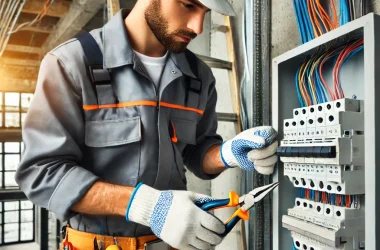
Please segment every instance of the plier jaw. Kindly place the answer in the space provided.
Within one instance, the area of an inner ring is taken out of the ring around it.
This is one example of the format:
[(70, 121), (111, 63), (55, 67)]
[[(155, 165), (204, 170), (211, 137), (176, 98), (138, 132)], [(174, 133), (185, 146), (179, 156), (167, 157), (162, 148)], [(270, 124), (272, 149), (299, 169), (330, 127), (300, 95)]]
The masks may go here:
[(247, 194), (242, 196), (239, 198), (239, 202), (243, 211), (247, 211), (251, 209), (254, 205), (256, 203), (263, 199), (264, 197), (276, 188), (279, 184), (280, 183), (276, 182), (271, 184), (264, 186), (256, 188)]
[(279, 183), (277, 182), (265, 186), (259, 187), (244, 195), (240, 197), (238, 194), (233, 191), (230, 191), (228, 199), (214, 200), (204, 203), (201, 207), (202, 210), (206, 211), (218, 209), (226, 207), (236, 207), (240, 206), (240, 208), (229, 218), (225, 224), (226, 228), (225, 233), (221, 235), (223, 236), (227, 235), (238, 222), (240, 219), (247, 220), (249, 219), (249, 211), (254, 205), (256, 203), (263, 199), (263, 198), (277, 187)]

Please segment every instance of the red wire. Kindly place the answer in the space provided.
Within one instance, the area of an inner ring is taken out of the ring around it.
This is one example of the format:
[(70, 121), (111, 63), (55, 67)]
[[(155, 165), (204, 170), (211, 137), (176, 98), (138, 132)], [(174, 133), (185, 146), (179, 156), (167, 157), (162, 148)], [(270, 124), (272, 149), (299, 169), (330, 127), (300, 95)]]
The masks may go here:
[(346, 47), (341, 51), (339, 55), (335, 66), (334, 67), (334, 90), (335, 94), (338, 99), (343, 98), (344, 98), (344, 93), (339, 80), (339, 74), (345, 58), (353, 51), (363, 44), (364, 43), (363, 39), (361, 39)]
[(330, 52), (322, 61), (319, 66), (319, 73), (321, 80), (323, 84), (327, 90), (330, 96), (331, 100), (335, 100), (337, 99), (333, 93), (332, 93), (325, 80), (323, 76), (322, 70), (323, 66), (327, 60), (328, 58), (333, 52)]

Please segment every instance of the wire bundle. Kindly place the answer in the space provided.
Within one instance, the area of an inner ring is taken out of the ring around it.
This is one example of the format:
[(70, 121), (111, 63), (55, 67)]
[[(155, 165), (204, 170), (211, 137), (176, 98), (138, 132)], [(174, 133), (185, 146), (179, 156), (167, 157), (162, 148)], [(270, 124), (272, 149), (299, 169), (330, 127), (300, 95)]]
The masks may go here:
[(302, 43), (305, 43), (321, 35), (338, 27), (337, 11), (333, 0), (330, 0), (331, 10), (333, 14), (332, 19), (329, 15), (328, 12), (322, 5), (319, 0), (293, 0), (293, 4), (296, 16), (296, 20), (301, 38)]
[(27, 22), (19, 25), (16, 29), (9, 32), (8, 31), (8, 35), (15, 33), (21, 30), (27, 26), (31, 26), (40, 21), (45, 15), (46, 17), (47, 12), (49, 8), (52, 4), (55, 1), (53, 0), (46, 0), (44, 5), (42, 9), (39, 14), (35, 17), (35, 19), (30, 22)]
[(363, 16), (365, 13), (365, 1), (361, 0), (340, 0), (340, 25), (343, 25), (353, 20), (354, 20), (360, 16)]
[(9, 36), (6, 31), (12, 30), (15, 25), (18, 18), (21, 12), (26, 0), (3, 0), (5, 1), (0, 1), (0, 56), (2, 55), (7, 45), (9, 40)]
[(360, 202), (359, 196), (355, 195), (346, 195), (332, 194), (325, 192), (312, 190), (308, 189), (300, 188), (300, 198), (311, 200), (313, 201), (331, 205), (344, 207), (351, 208), (349, 207), (358, 208), (359, 206), (359, 200)]
[[(293, 4), (298, 28), (302, 43), (305, 43), (351, 21), (365, 14), (365, 1), (361, 0), (339, 0), (339, 24), (338, 19), (337, 10), (334, 3), (334, 0), (324, 1), (329, 3), (330, 9), (328, 10), (322, 5), (320, 0), (293, 0)], [(331, 13), (331, 18), (329, 14), (329, 13)]]
[(343, 48), (341, 52), (339, 54), (334, 65), (334, 71), (333, 69), (334, 74), (333, 79), (334, 77), (334, 87), (335, 99), (337, 99), (344, 98), (344, 94), (341, 86), (340, 75), (341, 68), (344, 63), (348, 61), (351, 57), (364, 48), (364, 43), (363, 39), (358, 39), (360, 40), (355, 41), (351, 44), (349, 44)]
[[(311, 56), (307, 56), (296, 72), (295, 81), (295, 85), (298, 99), (301, 107), (304, 107), (317, 104), (344, 98), (344, 93), (341, 85), (340, 76), (341, 69), (344, 63), (348, 61), (351, 57), (364, 48), (363, 38), (359, 38), (334, 47), (329, 47), (325, 49), (319, 47)], [(334, 59), (333, 76), (333, 90), (330, 90), (329, 86), (323, 75), (323, 67), (328, 60)]]

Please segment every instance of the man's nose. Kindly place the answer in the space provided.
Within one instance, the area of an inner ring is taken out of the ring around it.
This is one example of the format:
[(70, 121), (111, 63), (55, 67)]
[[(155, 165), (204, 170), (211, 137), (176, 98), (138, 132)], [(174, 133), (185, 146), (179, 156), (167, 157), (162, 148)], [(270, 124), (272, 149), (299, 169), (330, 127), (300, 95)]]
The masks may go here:
[(203, 31), (203, 27), (204, 19), (205, 15), (203, 14), (196, 14), (198, 15), (193, 15), (195, 16), (191, 18), (188, 24), (188, 28), (198, 35), (200, 35)]

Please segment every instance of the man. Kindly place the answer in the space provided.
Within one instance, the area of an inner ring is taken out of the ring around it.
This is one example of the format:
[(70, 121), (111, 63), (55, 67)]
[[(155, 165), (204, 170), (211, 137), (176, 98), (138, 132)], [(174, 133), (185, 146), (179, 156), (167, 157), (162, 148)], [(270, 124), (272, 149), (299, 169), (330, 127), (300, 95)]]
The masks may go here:
[[(172, 247), (180, 249), (207, 249), (221, 242), (224, 226), (222, 222), (207, 212), (200, 210), (198, 205), (212, 198), (186, 191), (185, 165), (201, 179), (213, 179), (226, 169), (238, 166), (246, 170), (256, 170), (264, 174), (271, 174), (276, 160), (276, 132), (270, 127), (254, 128), (243, 132), (222, 145), (222, 138), (216, 134), (217, 125), (215, 109), (217, 97), (214, 78), (211, 69), (186, 49), (189, 42), (202, 32), (204, 17), (210, 9), (225, 15), (233, 15), (233, 9), (227, 0), (138, 0), (132, 11), (121, 10), (102, 28), (90, 32), (102, 52), (102, 67), (95, 70), (88, 65), (92, 55), (84, 54), (89, 45), (83, 44), (77, 39), (72, 39), (49, 52), (42, 61), (36, 91), (23, 128), (25, 150), (15, 179), (31, 201), (55, 213), (60, 220), (69, 221), (64, 242), (69, 242), (77, 249), (94, 249), (95, 245), (109, 246), (117, 243), (123, 250), (134, 249), (143, 249), (145, 243), (159, 238)], [(98, 71), (110, 73), (111, 78), (98, 84), (94, 76)]]

